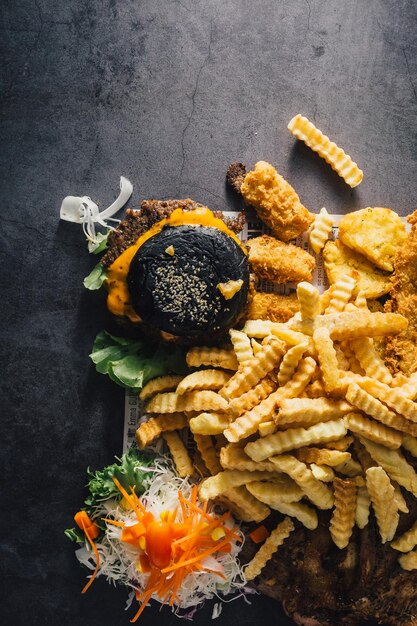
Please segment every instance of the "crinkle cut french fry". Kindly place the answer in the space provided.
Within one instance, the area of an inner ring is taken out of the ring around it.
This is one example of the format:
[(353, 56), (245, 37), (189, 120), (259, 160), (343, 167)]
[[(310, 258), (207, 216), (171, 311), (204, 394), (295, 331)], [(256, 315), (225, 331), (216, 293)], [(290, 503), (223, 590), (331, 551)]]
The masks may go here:
[(222, 468), (214, 446), (211, 436), (207, 435), (193, 434), (194, 439), (198, 450), (207, 468), (212, 475), (216, 474), (222, 471)]
[(280, 365), (278, 373), (278, 381), (281, 386), (285, 385), (292, 377), (304, 353), (307, 349), (309, 343), (305, 342), (292, 347), (286, 352), (283, 358)]
[(359, 439), (355, 438), (353, 446), (354, 452), (364, 472), (371, 467), (373, 467), (377, 464), (375, 462)]
[(361, 414), (355, 413), (349, 413), (345, 418), (347, 428), (352, 432), (365, 437), (389, 448), (397, 449), (401, 446), (402, 440), (401, 433), (380, 423), (379, 423), (367, 418)]
[(230, 401), (228, 410), (232, 413), (233, 416), (237, 417), (250, 410), (257, 405), (276, 389), (276, 384), (269, 375), (263, 379), (254, 387), (239, 397)]
[(138, 397), (143, 401), (147, 400), (158, 393), (161, 393), (175, 390), (178, 384), (182, 380), (182, 376), (174, 375), (167, 375), (154, 378), (147, 383), (142, 389)]
[(376, 352), (374, 347), (372, 338), (364, 337), (362, 339), (352, 339), (351, 346), (360, 364), (367, 376), (368, 376), (383, 383), (390, 384), (392, 380), (392, 377), (388, 369), (381, 358)]
[(150, 418), (150, 419), (140, 425), (136, 432), (136, 440), (140, 449), (143, 449), (152, 443), (156, 438), (160, 436), (162, 432), (173, 431), (186, 427), (188, 422), (186, 416), (182, 413), (173, 413)]
[(253, 442), (249, 442), (244, 449), (247, 454), (255, 461), (261, 461), (278, 454), (295, 449), (303, 445), (307, 445), (316, 444), (339, 439), (346, 435), (347, 431), (344, 425), (343, 419), (339, 419), (313, 425), (309, 429), (299, 428), (294, 428), (272, 434)]
[(316, 152), (339, 174), (351, 188), (355, 187), (363, 180), (363, 173), (349, 155), (348, 155), (317, 128), (305, 117), (299, 114), (291, 119), (288, 125), (289, 131), (298, 139), (302, 141), (311, 149)]
[(305, 389), (306, 397), (310, 399), (317, 399), (326, 397), (326, 392), (323, 381), (320, 379), (312, 382), (311, 384), (307, 385)]
[(342, 417), (351, 411), (352, 408), (350, 404), (344, 401), (334, 400), (326, 398), (319, 398), (315, 399), (307, 398), (290, 398), (279, 401), (279, 412), (275, 418), (278, 426), (289, 425), (301, 422), (306, 425), (311, 425)]
[(307, 529), (314, 530), (318, 525), (318, 517), (315, 509), (301, 502), (285, 502), (278, 496), (270, 496), (269, 494), (266, 496), (257, 489), (253, 487), (255, 483), (250, 483), (248, 486), (248, 490), (259, 495), (255, 496), (262, 501), (263, 497), (268, 503), (271, 508), (278, 511), (283, 514), (298, 519)]
[(253, 558), (246, 567), (244, 571), (246, 580), (248, 581), (252, 580), (258, 576), (267, 562), (294, 529), (294, 524), (289, 518), (285, 518), (271, 533), (264, 543)]
[(334, 289), (334, 285), (330, 285), (320, 296), (319, 304), (320, 306), (320, 314), (323, 314), (329, 305), (333, 294)]
[(349, 371), (345, 375), (349, 375), (356, 380), (358, 375), (362, 377), (365, 375), (365, 371), (361, 367), (360, 363), (352, 349), (351, 343), (349, 340), (345, 340), (340, 342), (340, 346), (344, 353), (346, 358), (349, 363)]
[(398, 561), (402, 569), (408, 571), (417, 570), (417, 549), (408, 553), (404, 554), (399, 557)]
[(310, 468), (315, 478), (323, 482), (332, 482), (335, 476), (333, 469), (331, 467), (324, 465), (318, 465), (314, 463), (310, 463)]
[(352, 312), (343, 312), (335, 314), (329, 314), (317, 316), (312, 324), (297, 320), (293, 322), (293, 330), (312, 336), (315, 329), (323, 326), (329, 329), (331, 338), (335, 341), (342, 341), (362, 337), (371, 337), (378, 336), (395, 335), (406, 329), (408, 325), (407, 319), (400, 314), (379, 312), (369, 313), (360, 310)]
[(352, 457), (346, 461), (334, 466), (335, 471), (343, 475), (351, 478), (353, 477), (355, 478), (359, 476), (363, 473), (362, 466), (356, 461)]
[(417, 457), (417, 438), (410, 435), (404, 433), (403, 435), (402, 444), (403, 448), (409, 452), (412, 456)]
[(321, 445), (318, 447), (333, 450), (337, 450), (342, 452), (346, 451), (350, 447), (353, 442), (353, 437), (349, 435), (341, 439), (336, 441), (332, 441)]
[(256, 356), (263, 350), (262, 346), (256, 339), (252, 338), (251, 339), (251, 344), (253, 355)]
[(340, 372), (339, 372), (337, 355), (328, 329), (324, 328), (319, 328), (314, 331), (313, 338), (317, 353), (323, 380), (325, 388), (328, 393), (332, 392), (340, 386)]
[(398, 506), (395, 497), (394, 489), (387, 474), (382, 467), (371, 467), (366, 472), (366, 485), (370, 497), (377, 521), (382, 542), (385, 543), (392, 540), (397, 528), (399, 519)]
[(236, 356), (239, 363), (242, 363), (249, 360), (254, 357), (250, 339), (244, 332), (230, 328), (229, 332), (230, 338), (233, 345)]
[(417, 424), (412, 422), (388, 409), (387, 407), (355, 383), (351, 383), (348, 387), (346, 394), (346, 398), (350, 403), (361, 411), (372, 417), (376, 420), (396, 430), (410, 434), (414, 436), (417, 435)]
[(298, 502), (303, 498), (304, 494), (302, 490), (298, 484), (286, 474), (282, 474), (268, 480), (267, 482), (255, 481), (248, 483), (248, 488), (250, 491), (256, 498), (274, 508), (274, 503), (279, 502)]
[(359, 486), (357, 490), (357, 496), (355, 514), (355, 522), (358, 528), (362, 529), (368, 524), (370, 511), (370, 506), (371, 502), (366, 486)]
[(188, 392), (200, 390), (217, 390), (223, 387), (230, 378), (231, 374), (230, 372), (218, 369), (208, 369), (204, 370), (200, 370), (192, 373), (183, 378), (178, 384), (175, 390), (177, 394), (181, 395)]
[(334, 500), (332, 491), (325, 485), (314, 477), (313, 473), (308, 467), (293, 456), (289, 455), (274, 456), (270, 459), (276, 466), (278, 470), (287, 473), (298, 485), (311, 502), (321, 509), (328, 509), (332, 508)]
[(247, 456), (243, 449), (234, 443), (231, 443), (220, 450), (220, 463), (224, 469), (232, 469), (254, 471), (261, 471), (276, 472), (276, 469), (272, 462), (267, 460), (259, 462), (255, 462), (251, 458)]
[(392, 484), (394, 488), (394, 497), (398, 507), (399, 512), (409, 513), (409, 509), (402, 493), (401, 488), (398, 484), (398, 483), (391, 481)]
[(276, 432), (277, 428), (275, 421), (271, 420), (266, 422), (261, 422), (258, 427), (258, 430), (260, 437), (263, 437), (271, 434), (275, 432)]
[(358, 381), (359, 386), (376, 398), (384, 403), (397, 413), (416, 423), (417, 421), (417, 404), (404, 396), (400, 388), (390, 388), (388, 385), (368, 377)]
[(350, 369), (350, 363), (344, 351), (339, 343), (334, 343), (333, 346), (335, 350), (338, 364), (338, 369), (340, 369), (346, 371)]
[(269, 419), (273, 414), (278, 401), (280, 398), (279, 389), (271, 394), (265, 399), (249, 411), (246, 412), (235, 420), (229, 426), (224, 432), (225, 436), (229, 442), (235, 442), (248, 437), (256, 432), (261, 422)]
[(179, 435), (175, 430), (171, 432), (164, 432), (162, 435), (167, 444), (178, 474), (182, 478), (193, 475), (194, 470), (193, 465), (189, 455), (187, 449)]
[(291, 379), (286, 382), (279, 390), (280, 400), (293, 398), (301, 394), (312, 379), (316, 371), (317, 367), (315, 360), (311, 357), (303, 357), (300, 361)]
[(408, 552), (412, 550), (417, 544), (417, 520), (411, 527), (411, 528), (390, 544), (392, 548), (401, 552)]
[(413, 372), (406, 380), (401, 382), (403, 383), (399, 386), (399, 389), (403, 395), (407, 398), (414, 401), (417, 397), (417, 372)]
[(310, 448), (306, 447), (304, 448), (300, 448), (294, 453), (298, 460), (304, 463), (314, 463), (318, 465), (327, 465), (333, 467), (349, 460), (351, 456), (349, 452), (344, 452), (336, 450), (329, 450), (321, 448)]
[(179, 395), (176, 393), (169, 393), (157, 394), (146, 404), (145, 409), (146, 413), (156, 413), (160, 414), (187, 411), (205, 411), (209, 410), (220, 411), (225, 411), (228, 407), (228, 402), (218, 394), (210, 390), (203, 390), (199, 391), (192, 391)]
[(363, 437), (359, 437), (360, 442), (363, 444), (370, 455), (378, 465), (382, 467), (392, 480), (396, 482), (407, 490), (417, 496), (417, 475), (413, 467), (410, 465), (399, 451), (386, 448)]
[(268, 506), (258, 500), (248, 491), (247, 487), (243, 486), (234, 487), (225, 492), (220, 498), (225, 497), (235, 505), (238, 507), (239, 513), (239, 517), (242, 521), (251, 522), (261, 522), (269, 516), (270, 510)]
[(316, 216), (315, 214), (315, 219), (309, 230), (309, 243), (315, 254), (319, 254), (323, 248), (332, 230), (334, 219), (327, 211), (324, 206)]
[(325, 311), (325, 314), (330, 314), (340, 312), (344, 310), (352, 295), (356, 285), (356, 280), (351, 276), (344, 274), (334, 283), (331, 298), (328, 306)]
[(244, 393), (253, 387), (273, 369), (278, 366), (279, 362), (285, 351), (285, 344), (281, 341), (277, 339), (272, 339), (258, 355), (249, 361), (242, 364), (240, 369), (232, 377), (220, 391), (221, 396), (229, 400), (235, 398)]
[(251, 482), (266, 480), (276, 475), (269, 472), (253, 471), (225, 470), (204, 480), (199, 487), (199, 496), (202, 501), (212, 500), (232, 488), (241, 486)]
[(191, 432), (194, 433), (204, 435), (215, 435), (223, 433), (224, 429), (228, 427), (230, 422), (227, 414), (214, 412), (210, 413), (208, 412), (204, 412), (195, 417), (190, 419), (189, 424)]
[(233, 350), (229, 350), (218, 348), (202, 346), (196, 346), (187, 351), (186, 362), (189, 367), (196, 367), (205, 366), (222, 368), (230, 370), (237, 370), (239, 365), (235, 354)]
[[(271, 332), (272, 336), (276, 337), (291, 346), (295, 346), (301, 343), (307, 343), (307, 351), (314, 354), (314, 345), (311, 338), (300, 332), (292, 330), (289, 326), (292, 323), (290, 319), (286, 324), (282, 324), (272, 327)], [(300, 314), (296, 314), (297, 316)]]
[(224, 433), (229, 442), (236, 442), (253, 434), (258, 430), (260, 424), (264, 421), (268, 421), (273, 416), (276, 406), (282, 399), (298, 395), (308, 383), (315, 370), (316, 364), (314, 360), (310, 356), (302, 360), (293, 377), (288, 383), (271, 394), (259, 404), (249, 411), (239, 417), (226, 429)]
[(297, 285), (297, 295), (300, 306), (301, 320), (313, 320), (319, 313), (320, 308), (319, 301), (319, 293), (316, 287), (315, 287), (310, 283), (303, 281)]
[(355, 299), (355, 306), (360, 309), (362, 309), (365, 311), (369, 311), (368, 305), (367, 303), (367, 299), (364, 291), (359, 291)]
[(354, 481), (336, 478), (333, 482), (334, 488), (334, 500), (335, 506), (330, 523), (330, 533), (333, 540), (339, 549), (343, 549), (348, 545), (353, 529), (355, 523), (356, 495), (357, 488)]
[(256, 320), (247, 320), (243, 328), (243, 332), (252, 338), (261, 339), (271, 334), (271, 329), (275, 323), (268, 320), (262, 320), (258, 319)]
[(371, 377), (375, 380), (389, 385), (392, 381), (392, 376), (384, 362), (375, 349), (374, 344), (374, 340), (370, 337), (362, 337), (362, 338), (352, 340), (351, 345), (354, 353), (366, 375)]

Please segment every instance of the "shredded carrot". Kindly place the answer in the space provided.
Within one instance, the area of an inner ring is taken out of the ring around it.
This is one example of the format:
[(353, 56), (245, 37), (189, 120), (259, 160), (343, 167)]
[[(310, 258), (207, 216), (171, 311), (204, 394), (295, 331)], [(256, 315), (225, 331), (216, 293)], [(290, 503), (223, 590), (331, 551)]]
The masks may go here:
[(74, 520), (80, 529), (84, 530), (85, 528), (88, 529), (90, 536), (94, 539), (98, 537), (100, 531), (97, 525), (89, 516), (85, 510), (81, 510), (74, 515)]
[(264, 525), (260, 525), (250, 533), (249, 532), (249, 536), (253, 542), (257, 544), (261, 543), (266, 540), (270, 533)]
[(122, 522), (106, 518), (100, 518), (105, 522), (114, 525), (118, 527), (124, 528), (125, 526), (126, 525)]
[[(187, 500), (179, 490), (178, 495), (179, 509), (182, 514), (182, 521), (176, 521), (178, 511), (164, 511), (160, 516), (161, 521), (157, 521), (152, 513), (146, 510), (133, 489), (130, 495), (117, 479), (113, 478), (115, 484), (136, 515), (138, 522), (130, 526), (103, 517), (105, 522), (123, 528), (121, 540), (136, 545), (140, 536), (147, 539), (140, 545), (144, 550), (139, 557), (139, 563), (141, 571), (149, 574), (146, 586), (142, 593), (136, 592), (136, 598), (140, 605), (131, 622), (135, 622), (140, 616), (153, 595), (157, 596), (162, 603), (168, 603), (171, 607), (178, 599), (178, 592), (185, 578), (193, 572), (200, 571), (212, 572), (225, 579), (224, 574), (204, 566), (203, 562), (205, 558), (214, 554), (230, 552), (232, 548), (231, 541), (241, 541), (236, 528), (230, 529), (223, 525), (230, 518), (230, 512), (216, 518), (207, 512), (207, 501), (201, 507), (197, 503), (198, 488), (194, 485), (191, 490), (190, 496)], [(155, 564), (150, 556), (155, 549), (160, 550), (161, 546), (152, 539), (160, 535), (153, 532), (155, 523), (158, 527), (162, 524), (167, 526), (164, 540), (168, 541), (167, 547), (171, 550), (169, 563), (165, 568), (158, 567), (158, 557)], [(99, 559), (98, 552), (91, 537), (87, 536), (97, 556), (97, 564), (95, 572), (83, 591), (87, 590), (98, 571)], [(214, 529), (220, 529), (222, 538), (214, 539), (213, 534)]]
[(83, 529), (86, 536), (94, 552), (96, 559), (96, 565), (92, 575), (87, 583), (82, 590), (83, 595), (89, 588), (93, 582), (97, 575), (99, 569), (100, 563), (100, 558), (99, 553), (95, 544), (88, 531), (88, 530), (85, 526), (82, 520)]

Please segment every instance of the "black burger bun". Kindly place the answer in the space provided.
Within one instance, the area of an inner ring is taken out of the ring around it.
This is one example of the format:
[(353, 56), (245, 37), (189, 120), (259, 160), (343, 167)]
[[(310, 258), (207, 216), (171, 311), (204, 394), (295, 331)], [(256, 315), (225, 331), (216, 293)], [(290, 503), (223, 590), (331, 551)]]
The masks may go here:
[(243, 248), (229, 235), (216, 227), (184, 224), (175, 226), (168, 225), (142, 243), (131, 261), (127, 278), (127, 282), (133, 308), (146, 325), (175, 336), (194, 338), (218, 334), (230, 328), (241, 315), (247, 304), (249, 285), (249, 262)]

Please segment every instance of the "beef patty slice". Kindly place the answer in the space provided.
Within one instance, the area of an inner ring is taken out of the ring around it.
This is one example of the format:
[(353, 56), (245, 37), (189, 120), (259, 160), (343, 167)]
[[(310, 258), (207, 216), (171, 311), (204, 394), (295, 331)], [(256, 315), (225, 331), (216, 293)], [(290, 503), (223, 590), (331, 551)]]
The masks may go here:
[[(131, 209), (127, 209), (125, 217), (114, 231), (111, 231), (108, 237), (108, 250), (103, 256), (101, 261), (104, 267), (109, 267), (127, 248), (135, 243), (138, 238), (155, 224), (163, 219), (168, 218), (176, 208), (180, 208), (185, 211), (189, 211), (204, 207), (205, 206), (190, 199), (183, 199), (155, 200), (142, 200), (140, 210), (136, 211)], [(236, 234), (242, 231), (246, 221), (244, 213), (239, 213), (238, 217), (234, 218), (230, 218), (223, 215), (222, 211), (213, 211), (215, 217), (223, 220), (228, 228)]]

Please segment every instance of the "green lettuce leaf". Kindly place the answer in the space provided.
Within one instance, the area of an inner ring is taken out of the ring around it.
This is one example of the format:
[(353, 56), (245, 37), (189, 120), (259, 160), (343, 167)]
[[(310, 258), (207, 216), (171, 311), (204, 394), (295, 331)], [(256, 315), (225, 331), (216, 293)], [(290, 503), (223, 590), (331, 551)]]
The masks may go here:
[(106, 272), (100, 261), (93, 269), (88, 276), (84, 279), (83, 284), (87, 289), (92, 290), (96, 290), (100, 289), (107, 277)]
[(72, 541), (84, 545), (85, 541), (85, 536), (82, 530), (77, 527), (72, 527), (74, 528), (69, 528), (64, 531), (64, 534)]
[[(130, 448), (129, 451), (114, 463), (106, 467), (102, 470), (92, 471), (87, 469), (88, 479), (88, 486), (89, 493), (82, 508), (86, 511), (89, 516), (93, 516), (97, 506), (105, 500), (112, 498), (121, 499), (122, 495), (113, 480), (113, 476), (117, 479), (125, 490), (129, 493), (133, 487), (136, 494), (141, 495), (144, 491), (143, 481), (151, 474), (145, 469), (153, 463), (153, 458), (149, 455), (145, 454), (134, 448)], [(77, 527), (65, 529), (64, 533), (70, 540), (81, 544), (85, 544), (85, 536), (82, 530)], [(96, 517), (95, 522), (101, 530), (104, 530), (104, 524)]]
[(105, 331), (101, 331), (96, 337), (90, 357), (95, 364), (98, 372), (109, 376), (114, 382), (123, 387), (139, 391), (149, 380), (157, 376), (173, 373), (183, 374), (187, 371), (184, 348), (174, 345), (161, 343), (113, 336)]
[(95, 472), (88, 470), (88, 488), (90, 493), (85, 502), (86, 506), (90, 508), (94, 507), (98, 502), (112, 498), (121, 498), (121, 494), (113, 480), (113, 476), (117, 479), (125, 490), (129, 493), (131, 487), (135, 488), (135, 492), (139, 495), (144, 492), (143, 483), (144, 479), (150, 474), (145, 469), (152, 464), (152, 457), (139, 452), (136, 448), (131, 448), (119, 461)]
[(107, 249), (107, 241), (110, 230), (105, 233), (97, 233), (95, 239), (95, 243), (89, 242), (88, 246), (89, 252), (96, 255), (102, 252)]

